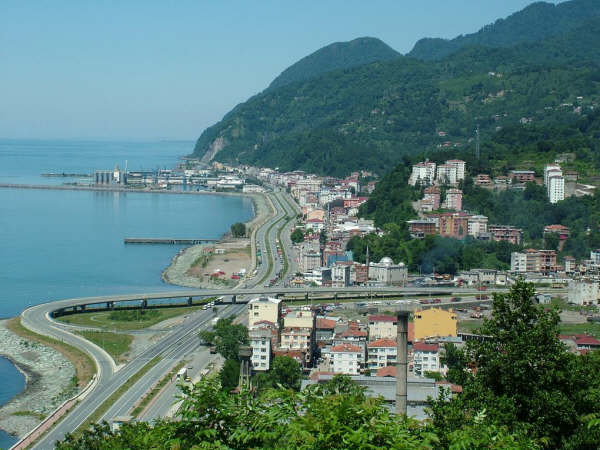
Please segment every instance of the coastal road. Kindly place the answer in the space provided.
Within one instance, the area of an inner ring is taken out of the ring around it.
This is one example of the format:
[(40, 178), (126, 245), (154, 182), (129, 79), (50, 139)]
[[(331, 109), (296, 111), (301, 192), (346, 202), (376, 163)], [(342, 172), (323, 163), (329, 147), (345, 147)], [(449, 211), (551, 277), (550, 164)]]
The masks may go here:
[[(97, 384), (81, 402), (31, 448), (38, 449), (52, 449), (56, 441), (63, 439), (65, 434), (76, 429), (111, 395), (126, 381), (154, 358), (160, 356), (162, 360), (133, 385), (107, 412), (103, 418), (109, 420), (116, 415), (125, 415), (139, 399), (167, 372), (184, 357), (198, 348), (199, 342), (197, 335), (199, 330), (206, 326), (214, 316), (212, 312), (207, 310), (199, 317), (189, 318), (173, 332), (117, 371), (112, 358), (102, 349), (90, 342), (67, 331), (49, 317), (52, 312), (64, 308), (73, 307), (75, 298), (38, 305), (28, 309), (22, 313), (23, 325), (38, 333), (54, 337), (82, 349), (93, 357), (99, 369)], [(257, 274), (249, 285), (253, 286), (263, 277), (273, 276), (275, 268), (273, 257), (276, 253), (273, 243), (273, 234), (277, 223), (285, 217), (285, 212), (277, 201), (273, 201), (274, 213), (256, 232), (257, 247), (262, 249), (264, 263), (257, 270)], [(219, 311), (219, 316), (238, 315), (246, 309), (245, 304), (227, 306)], [(120, 302), (123, 296), (106, 296), (102, 302)], [(206, 291), (195, 291), (194, 297), (214, 296)], [(213, 290), (217, 297), (225, 293), (221, 290)], [(237, 294), (237, 290), (233, 288), (231, 294)], [(143, 295), (137, 298), (148, 298)]]

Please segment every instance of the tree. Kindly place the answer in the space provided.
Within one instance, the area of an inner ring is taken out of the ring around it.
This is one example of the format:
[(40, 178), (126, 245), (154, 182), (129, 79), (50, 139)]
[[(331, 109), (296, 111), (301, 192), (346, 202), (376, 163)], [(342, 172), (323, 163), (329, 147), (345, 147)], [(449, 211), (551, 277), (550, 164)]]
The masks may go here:
[(221, 387), (224, 391), (228, 392), (232, 390), (238, 386), (240, 373), (240, 364), (238, 359), (226, 359), (225, 363), (219, 372), (219, 378)]
[(245, 237), (246, 235), (246, 226), (244, 223), (238, 222), (231, 225), (231, 233), (233, 237), (238, 238)]
[(202, 342), (206, 344), (212, 345), (215, 343), (216, 337), (217, 337), (216, 332), (208, 330), (201, 330), (198, 335), (201, 341)]
[(239, 357), (238, 355), (240, 346), (248, 344), (248, 328), (241, 324), (233, 324), (233, 317), (219, 319), (214, 327), (213, 331), (204, 330), (199, 333), (199, 337), (202, 341), (215, 345), (216, 351), (226, 359), (232, 359), (238, 361)]
[(299, 390), (302, 377), (302, 369), (295, 359), (285, 356), (276, 356), (273, 361), (272, 367), (269, 373), (275, 385), (280, 385), (285, 388)]
[(295, 244), (299, 243), (304, 241), (304, 234), (300, 228), (296, 228), (291, 234), (291, 241)]
[(321, 246), (324, 246), (326, 244), (327, 240), (327, 235), (325, 231), (323, 229), (320, 233), (319, 238), (319, 242)]

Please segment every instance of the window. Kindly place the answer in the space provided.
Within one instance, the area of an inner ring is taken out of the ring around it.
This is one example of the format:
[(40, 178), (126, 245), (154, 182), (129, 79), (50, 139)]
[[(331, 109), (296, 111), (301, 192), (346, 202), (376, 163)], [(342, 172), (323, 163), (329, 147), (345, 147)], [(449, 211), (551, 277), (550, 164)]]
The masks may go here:
[(266, 360), (266, 356), (264, 355), (262, 355), (261, 358), (261, 360)]

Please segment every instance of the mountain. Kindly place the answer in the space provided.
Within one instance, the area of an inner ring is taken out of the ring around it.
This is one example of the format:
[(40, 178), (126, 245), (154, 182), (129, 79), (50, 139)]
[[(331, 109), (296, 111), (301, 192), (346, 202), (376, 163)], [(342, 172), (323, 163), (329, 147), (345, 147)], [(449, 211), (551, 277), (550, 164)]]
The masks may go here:
[(600, 2), (596, 0), (572, 0), (555, 5), (551, 3), (541, 2), (534, 3), (504, 19), (500, 19), (493, 23), (485, 26), (475, 33), (459, 36), (451, 40), (435, 38), (425, 38), (418, 41), (408, 56), (424, 60), (438, 60), (446, 57), (467, 46), (508, 47), (523, 43), (534, 42), (570, 31), (595, 16), (600, 16)]
[(379, 39), (368, 37), (361, 37), (348, 42), (337, 42), (324, 47), (300, 60), (282, 72), (270, 85), (268, 89), (274, 89), (294, 82), (308, 80), (324, 73), (340, 69), (346, 69), (379, 61), (384, 61), (396, 59), (401, 55)]
[(539, 41), (523, 43), (510, 47), (467, 46), (441, 60), (425, 61), (406, 56), (322, 73), (311, 78), (268, 89), (237, 106), (218, 123), (204, 131), (196, 143), (194, 154), (207, 162), (213, 159), (226, 162), (278, 167), (283, 170), (301, 169), (312, 172), (339, 176), (358, 169), (370, 169), (382, 174), (401, 161), (403, 156), (433, 149), (460, 148), (468, 146), (476, 126), (480, 126), (483, 140), (491, 138), (500, 130), (517, 125), (571, 123), (600, 104), (600, 17), (594, 17), (590, 8), (590, 20), (571, 30)]

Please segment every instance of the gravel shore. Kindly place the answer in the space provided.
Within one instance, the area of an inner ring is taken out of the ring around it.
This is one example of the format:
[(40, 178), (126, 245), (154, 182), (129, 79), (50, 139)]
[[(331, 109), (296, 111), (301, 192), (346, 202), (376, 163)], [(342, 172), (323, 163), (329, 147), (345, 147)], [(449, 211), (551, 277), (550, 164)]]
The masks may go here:
[(67, 399), (75, 394), (76, 388), (73, 382), (76, 372), (71, 363), (59, 352), (51, 348), (36, 343), (30, 342), (13, 333), (6, 328), (6, 321), (2, 320), (0, 324), (0, 354), (11, 360), (26, 377), (27, 385), (25, 391), (0, 408), (0, 428), (8, 433), (21, 437), (36, 426), (41, 420), (45, 416)]
[[(218, 284), (189, 275), (188, 272), (196, 260), (202, 255), (205, 248), (215, 246), (225, 242), (228, 237), (224, 237), (216, 244), (209, 245), (205, 244), (195, 245), (181, 250), (173, 259), (169, 267), (163, 271), (162, 276), (163, 281), (167, 283), (186, 287), (204, 289), (218, 289), (223, 287), (223, 284)], [(249, 195), (253, 203), (254, 215), (252, 219), (245, 224), (249, 233), (260, 225), (269, 215), (270, 209), (263, 195)], [(218, 258), (219, 254), (212, 257)], [(252, 271), (252, 266), (247, 269)]]

